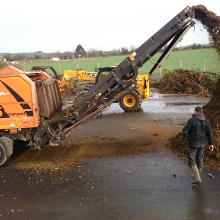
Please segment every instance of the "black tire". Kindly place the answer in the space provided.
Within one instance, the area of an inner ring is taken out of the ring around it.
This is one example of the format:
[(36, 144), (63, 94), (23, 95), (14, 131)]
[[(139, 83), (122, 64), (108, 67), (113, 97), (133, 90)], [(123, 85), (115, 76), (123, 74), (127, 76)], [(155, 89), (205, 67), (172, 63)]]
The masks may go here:
[(139, 109), (140, 109), (142, 103), (142, 99), (140, 93), (138, 91), (134, 90), (135, 91), (132, 91), (124, 96), (119, 100), (119, 104), (122, 109), (127, 112), (131, 112), (136, 111)]
[(5, 148), (7, 144), (0, 136), (0, 166), (1, 166), (9, 159), (6, 153), (6, 149)]

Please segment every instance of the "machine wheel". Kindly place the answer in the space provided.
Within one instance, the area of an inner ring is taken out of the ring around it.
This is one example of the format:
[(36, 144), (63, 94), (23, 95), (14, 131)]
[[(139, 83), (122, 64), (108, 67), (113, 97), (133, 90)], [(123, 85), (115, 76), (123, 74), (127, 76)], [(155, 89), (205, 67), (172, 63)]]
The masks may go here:
[(0, 166), (4, 164), (9, 158), (7, 155), (6, 150), (7, 144), (4, 140), (4, 138), (3, 140), (0, 136)]
[(136, 90), (132, 91), (128, 94), (124, 96), (119, 100), (119, 104), (122, 109), (127, 112), (132, 112), (137, 110), (141, 107), (142, 99), (140, 93), (137, 92), (139, 91), (134, 91)]

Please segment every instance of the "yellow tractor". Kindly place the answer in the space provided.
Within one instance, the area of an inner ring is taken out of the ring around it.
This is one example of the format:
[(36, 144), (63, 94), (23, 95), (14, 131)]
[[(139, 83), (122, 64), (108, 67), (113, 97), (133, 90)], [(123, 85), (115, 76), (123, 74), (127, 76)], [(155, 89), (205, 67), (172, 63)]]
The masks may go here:
[[(138, 74), (136, 81), (132, 86), (136, 86), (136, 88), (132, 91), (128, 93), (125, 94), (118, 102), (120, 106), (124, 111), (131, 112), (140, 109), (142, 102), (142, 100), (147, 99), (149, 98), (150, 94), (149, 81), (148, 74)], [(97, 69), (98, 71), (95, 76), (94, 79), (94, 84), (92, 85), (88, 85), (88, 86), (84, 88), (84, 92), (88, 91), (91, 87), (92, 86), (96, 84), (106, 76), (113, 70), (115, 69), (115, 66), (111, 66), (107, 67), (101, 67)]]
[(61, 91), (68, 87), (72, 80), (76, 80), (82, 82), (87, 82), (94, 83), (96, 78), (97, 72), (92, 72), (84, 71), (81, 69), (77, 69), (76, 71), (74, 70), (65, 70), (63, 75), (59, 82), (60, 90)]
[[(64, 91), (66, 87), (67, 89), (72, 81), (72, 80), (76, 80), (80, 83), (85, 83), (85, 87), (84, 85), (83, 90), (78, 96), (82, 96), (82, 93), (87, 92), (90, 88), (96, 84), (101, 80), (108, 74), (113, 70), (114, 70), (116, 66), (103, 67), (97, 68), (97, 73), (96, 71), (92, 72), (83, 71), (82, 69), (77, 69), (76, 71), (72, 70), (65, 70), (63, 76), (59, 77), (54, 68), (50, 66), (35, 66), (30, 70), (41, 70), (46, 72), (46, 69), (51, 69), (55, 76), (58, 80), (60, 91)], [(148, 74), (138, 74), (137, 77), (136, 82), (131, 86), (136, 86), (136, 88), (132, 91), (121, 98), (118, 102), (120, 106), (124, 111), (131, 112), (140, 109), (142, 102), (142, 100), (148, 99), (150, 95), (150, 91)]]
[(61, 91), (65, 90), (66, 87), (67, 89), (73, 80), (77, 81), (90, 83), (94, 84), (96, 78), (97, 72), (94, 71), (94, 72), (83, 71), (82, 69), (72, 70), (65, 70), (63, 75), (61, 76), (58, 75), (55, 69), (51, 66), (33, 66), (30, 71), (43, 71), (49, 74), (54, 74), (54, 79), (55, 77), (58, 81), (59, 86), (60, 90)]

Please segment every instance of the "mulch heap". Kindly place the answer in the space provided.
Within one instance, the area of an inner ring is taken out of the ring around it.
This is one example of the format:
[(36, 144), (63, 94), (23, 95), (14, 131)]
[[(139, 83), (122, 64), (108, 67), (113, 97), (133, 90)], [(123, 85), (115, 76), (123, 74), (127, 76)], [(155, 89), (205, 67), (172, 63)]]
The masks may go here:
[[(210, 101), (204, 106), (203, 105), (204, 113), (205, 117), (210, 121), (213, 132), (214, 138), (214, 145), (215, 147), (213, 152), (211, 153), (207, 150), (205, 151), (205, 155), (204, 159), (205, 163), (205, 167), (211, 167), (220, 170), (220, 154), (219, 150), (220, 144), (220, 78), (218, 78), (215, 83), (212, 89)], [(208, 10), (205, 6), (201, 5), (193, 6), (195, 13), (195, 17), (207, 30), (209, 34), (210, 41), (220, 56), (220, 18), (214, 13)], [(186, 159), (187, 138), (186, 140), (180, 133), (170, 139), (166, 147), (173, 149), (176, 154), (180, 157)], [(189, 83), (196, 78), (202, 79), (198, 75), (193, 77), (186, 78), (183, 75), (183, 81), (187, 80)], [(194, 87), (190, 84), (194, 92), (198, 92)], [(201, 86), (203, 82), (199, 81), (199, 85)], [(179, 82), (180, 84), (184, 84), (183, 82)], [(171, 80), (175, 83), (174, 79)], [(185, 91), (190, 91), (186, 89)]]
[(203, 26), (208, 32), (210, 40), (211, 43), (218, 53), (220, 56), (220, 17), (215, 14), (214, 12), (210, 11), (203, 5), (192, 6), (195, 12), (195, 19), (203, 25)]
[[(211, 167), (215, 169), (220, 170), (220, 154), (219, 150), (220, 144), (220, 78), (219, 78), (216, 83), (212, 93), (210, 101), (204, 106), (203, 107), (205, 117), (209, 120), (213, 131), (214, 141), (214, 145), (215, 147), (213, 152), (212, 153), (207, 150), (206, 149), (205, 154), (204, 160), (205, 162), (204, 166), (207, 167)], [(187, 138), (184, 138), (181, 134), (177, 134), (177, 135), (171, 138), (168, 142), (167, 147), (171, 148), (177, 155), (178, 156), (184, 158), (182, 159), (186, 159), (186, 149), (188, 144), (187, 142)], [(208, 144), (206, 148), (207, 149), (208, 149)]]
[(220, 78), (216, 81), (215, 88), (214, 87), (210, 101), (203, 107), (205, 117), (209, 120), (213, 131), (214, 139), (214, 144), (215, 148), (213, 153), (211, 155), (209, 152), (209, 158), (210, 158), (216, 162), (216, 164), (214, 164), (214, 168), (216, 165), (219, 169), (220, 165), (220, 154), (219, 150), (220, 144)]
[(180, 69), (168, 70), (166, 69), (162, 71), (164, 71), (164, 75), (162, 79), (150, 85), (154, 87), (158, 88), (161, 93), (170, 94), (198, 94), (198, 96), (203, 97), (209, 97), (217, 79), (217, 74), (205, 72), (197, 71), (193, 71), (185, 69)]

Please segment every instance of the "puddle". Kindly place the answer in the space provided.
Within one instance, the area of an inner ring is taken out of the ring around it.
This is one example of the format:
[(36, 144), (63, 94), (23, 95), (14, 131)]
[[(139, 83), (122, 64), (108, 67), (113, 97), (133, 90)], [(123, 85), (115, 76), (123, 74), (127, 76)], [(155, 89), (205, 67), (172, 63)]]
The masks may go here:
[(202, 106), (206, 104), (206, 102), (202, 102), (192, 103), (181, 102), (183, 103), (168, 103), (165, 105), (170, 106), (174, 106), (187, 105), (202, 105)]
[[(162, 97), (151, 97), (148, 99), (142, 101), (141, 110), (136, 112), (156, 113), (171, 114), (189, 113), (193, 113), (195, 107), (198, 106), (202, 106), (206, 104), (210, 99), (208, 98), (202, 98), (194, 96), (190, 95), (192, 96), (174, 96), (168, 97), (170, 96)], [(110, 107), (105, 109), (102, 114), (107, 114), (124, 113), (124, 112), (120, 107), (118, 103), (113, 103)]]

